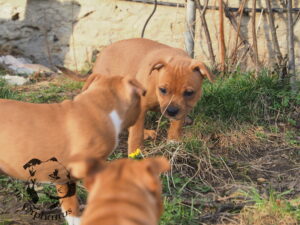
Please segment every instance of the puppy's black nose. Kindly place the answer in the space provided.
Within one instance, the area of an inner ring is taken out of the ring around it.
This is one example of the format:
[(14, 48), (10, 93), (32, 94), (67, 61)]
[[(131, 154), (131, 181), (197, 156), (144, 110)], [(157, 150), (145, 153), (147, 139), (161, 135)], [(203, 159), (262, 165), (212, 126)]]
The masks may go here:
[(179, 108), (173, 106), (169, 106), (166, 111), (168, 115), (173, 117), (177, 115), (179, 111)]

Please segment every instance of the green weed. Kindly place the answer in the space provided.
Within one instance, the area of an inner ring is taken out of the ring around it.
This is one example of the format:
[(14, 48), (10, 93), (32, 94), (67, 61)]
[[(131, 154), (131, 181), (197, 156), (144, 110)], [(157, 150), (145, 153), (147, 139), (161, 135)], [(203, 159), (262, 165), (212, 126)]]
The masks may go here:
[(181, 203), (181, 199), (177, 198), (170, 200), (167, 198), (165, 198), (164, 203), (164, 212), (161, 218), (160, 225), (195, 225), (200, 223), (195, 215), (200, 213), (192, 206), (187, 206)]
[(287, 132), (286, 130), (285, 137), (286, 141), (290, 144), (292, 145), (299, 146), (300, 146), (300, 141), (299, 137), (300, 133), (293, 130), (288, 130)]
[(213, 85), (205, 81), (203, 88), (203, 95), (200, 101), (194, 109), (192, 115), (197, 118), (201, 114), (214, 119), (219, 119), (225, 121), (229, 124), (233, 121), (246, 122), (261, 122), (267, 120), (274, 120), (279, 111), (279, 114), (285, 119), (294, 105), (300, 105), (300, 93), (294, 93), (290, 91), (288, 86), (282, 85), (277, 76), (269, 75), (266, 71), (262, 71), (256, 80), (250, 73), (235, 73), (225, 78), (219, 78)]
[(18, 94), (9, 87), (5, 81), (6, 80), (0, 79), (0, 98), (5, 99), (16, 99), (18, 96)]
[(291, 200), (284, 200), (283, 197), (291, 192), (287, 191), (280, 193), (278, 193), (272, 190), (270, 191), (268, 196), (262, 197), (256, 189), (253, 189), (248, 193), (246, 195), (254, 205), (245, 207), (241, 212), (241, 216), (242, 224), (297, 224), (296, 221), (300, 222), (300, 208), (299, 199)]

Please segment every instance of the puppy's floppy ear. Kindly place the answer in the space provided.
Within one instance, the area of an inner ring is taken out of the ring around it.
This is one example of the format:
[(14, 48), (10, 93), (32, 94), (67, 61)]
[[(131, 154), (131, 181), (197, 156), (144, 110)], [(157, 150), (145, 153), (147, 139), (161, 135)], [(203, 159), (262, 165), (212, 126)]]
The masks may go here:
[(214, 76), (209, 70), (204, 63), (201, 62), (196, 60), (192, 60), (191, 66), (191, 70), (194, 71), (195, 71), (199, 72), (202, 76), (207, 77), (210, 82), (214, 82), (215, 77)]
[[(152, 71), (157, 70), (159, 70), (167, 66), (169, 62), (173, 59), (172, 57), (168, 58), (164, 57), (159, 58), (160, 57), (156, 58), (157, 59), (151, 61), (147, 66), (146, 70), (147, 75), (150, 75)], [(143, 68), (142, 68), (143, 70), (145, 69)]]
[(126, 81), (128, 86), (129, 84), (129, 88), (135, 93), (139, 94), (141, 96), (145, 96), (146, 94), (146, 90), (141, 83), (134, 78), (128, 78), (124, 77), (125, 81), (125, 83)]
[(82, 88), (82, 91), (84, 91), (88, 89), (91, 84), (101, 76), (102, 75), (97, 74), (93, 74), (91, 75), (90, 75), (85, 83)]
[(84, 177), (90, 176), (103, 169), (105, 166), (106, 165), (104, 161), (97, 158), (87, 157), (78, 154), (71, 157), (67, 168), (71, 170), (71, 175), (76, 178), (79, 179), (86, 178)]
[(157, 157), (153, 158), (147, 158), (140, 162), (143, 164), (147, 174), (144, 175), (143, 178), (145, 181), (146, 185), (150, 191), (154, 192), (159, 188), (158, 177), (160, 174), (169, 170), (170, 170), (170, 164), (168, 160), (164, 157)]

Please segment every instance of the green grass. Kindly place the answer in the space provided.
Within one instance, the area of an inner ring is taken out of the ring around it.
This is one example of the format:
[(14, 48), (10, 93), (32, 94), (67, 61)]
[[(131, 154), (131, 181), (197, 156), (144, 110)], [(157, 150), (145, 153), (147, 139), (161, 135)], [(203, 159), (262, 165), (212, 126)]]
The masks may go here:
[(70, 99), (70, 96), (67, 96), (66, 93), (69, 92), (75, 91), (81, 89), (81, 88), (83, 84), (79, 82), (75, 82), (67, 80), (61, 80), (61, 83), (57, 84), (49, 83), (48, 85), (38, 88), (40, 89), (23, 92), (14, 91), (13, 88), (8, 85), (4, 80), (0, 79), (0, 98), (8, 99), (12, 99), (30, 102), (35, 103), (47, 103), (60, 102), (66, 99)]
[(0, 98), (7, 99), (16, 99), (18, 96), (18, 94), (9, 87), (5, 81), (6, 80), (0, 79)]
[(45, 103), (60, 102), (66, 99), (70, 98), (71, 97), (65, 95), (66, 92), (69, 92), (77, 90), (81, 88), (82, 84), (78, 82), (73, 82), (67, 81), (69, 82), (64, 82), (60, 84), (51, 84), (51, 82), (48, 86), (42, 87), (35, 91), (27, 93), (21, 94), (20, 93), (19, 99), (21, 100), (28, 101), (34, 103)]
[[(263, 70), (257, 79), (253, 78), (250, 73), (237, 73), (218, 79), (213, 85), (206, 81), (203, 87), (203, 96), (191, 113), (194, 123), (193, 125), (185, 128), (186, 135), (181, 144), (168, 144), (160, 143), (154, 144), (153, 141), (146, 142), (146, 146), (151, 151), (161, 147), (161, 151), (157, 152), (174, 158), (173, 173), (162, 177), (165, 210), (160, 223), (162, 225), (182, 224), (186, 225), (193, 224), (199, 224), (199, 218), (203, 212), (202, 207), (193, 205), (194, 199), (199, 200), (200, 196), (213, 193), (215, 189), (214, 185), (218, 184), (218, 180), (211, 181), (218, 178), (219, 173), (227, 173), (239, 166), (239, 162), (225, 167), (229, 157), (223, 153), (219, 144), (220, 140), (219, 136), (229, 137), (234, 132), (239, 133), (247, 137), (247, 127), (258, 126), (262, 128), (253, 131), (254, 138), (263, 143), (268, 141), (269, 136), (266, 131), (282, 135), (287, 145), (294, 147), (299, 147), (299, 131), (297, 123), (299, 118), (294, 109), (300, 107), (300, 93), (294, 93), (290, 91), (289, 87), (282, 84), (275, 75), (270, 74)], [(0, 98), (14, 99), (39, 103), (59, 102), (70, 97), (70, 92), (79, 90), (83, 84), (76, 82), (64, 81), (24, 92), (18, 91), (7, 85), (4, 81), (0, 80)], [(277, 212), (273, 215), (288, 215), (295, 219), (300, 220), (300, 208), (291, 201), (285, 201), (286, 196), (279, 193), (270, 192), (268, 196), (261, 197), (257, 191), (249, 194), (251, 200), (254, 204), (250, 210), (273, 209)], [(149, 112), (146, 124), (147, 128), (156, 129), (156, 122), (161, 114)], [(164, 136), (169, 123), (164, 117), (159, 127), (160, 131)], [(110, 156), (110, 160), (127, 156), (125, 152), (116, 151)], [(85, 199), (88, 193), (80, 187), (78, 191), (80, 199)], [(9, 181), (9, 188), (20, 187), (21, 183)], [(0, 177), (0, 187), (8, 185), (6, 178)], [(237, 144), (230, 142), (229, 146), (232, 151), (238, 149)], [(247, 168), (243, 167), (240, 176), (244, 173), (248, 177)], [(41, 200), (46, 203), (48, 200), (46, 196), (42, 196)], [(285, 125), (284, 129), (278, 126), (279, 122)], [(193, 178), (193, 176), (200, 167), (199, 174)], [(190, 201), (189, 205), (183, 203), (184, 199)], [(48, 187), (46, 184), (45, 188), (54, 191), (53, 187)], [(244, 178), (243, 182), (249, 182), (250, 178)], [(240, 135), (235, 138), (240, 141)], [(278, 206), (278, 202), (282, 202), (282, 205)]]
[(194, 225), (199, 224), (198, 218), (194, 215), (199, 214), (198, 210), (192, 206), (187, 206), (182, 203), (180, 198), (170, 198), (172, 199), (165, 198), (164, 203), (164, 212), (160, 222), (160, 225)]
[[(259, 193), (256, 189), (252, 189), (251, 191), (245, 194), (247, 198), (249, 198), (253, 205), (245, 207), (241, 214), (248, 223), (253, 224), (259, 224), (259, 223), (263, 224), (272, 221), (274, 222), (272, 224), (288, 224), (295, 224), (297, 220), (300, 223), (300, 210), (299, 199), (286, 200), (285, 196), (291, 192), (289, 191), (280, 193), (273, 191), (275, 190), (270, 190), (268, 195), (262, 196)], [(285, 222), (278, 222), (283, 221)]]
[(11, 223), (15, 221), (12, 220), (7, 220), (3, 221), (0, 221), (0, 225), (8, 225), (13, 224)]
[(213, 84), (206, 82), (203, 88), (203, 95), (201, 100), (194, 109), (192, 115), (197, 119), (199, 115), (214, 119), (219, 119), (231, 123), (232, 121), (245, 122), (260, 122), (264, 123), (267, 120), (274, 120), (277, 114), (279, 113), (282, 119), (286, 119), (294, 105), (300, 105), (300, 93), (294, 93), (290, 91), (288, 86), (283, 86), (276, 75), (269, 75), (267, 71), (262, 71), (256, 80), (250, 73), (240, 74), (236, 73), (224, 78), (220, 78)]

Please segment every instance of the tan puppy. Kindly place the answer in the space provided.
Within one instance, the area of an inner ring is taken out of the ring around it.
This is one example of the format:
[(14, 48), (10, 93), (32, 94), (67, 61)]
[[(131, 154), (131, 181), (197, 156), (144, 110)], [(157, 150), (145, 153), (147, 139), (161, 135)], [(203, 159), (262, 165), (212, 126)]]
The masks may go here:
[[(213, 76), (202, 62), (190, 58), (185, 51), (162, 44), (146, 39), (137, 38), (117, 42), (104, 49), (99, 55), (93, 68), (93, 72), (110, 75), (119, 74), (123, 76), (134, 77), (146, 87), (147, 91), (146, 96), (142, 98), (141, 104), (142, 108), (138, 120), (135, 125), (130, 128), (129, 139), (129, 154), (142, 146), (143, 138), (151, 137), (155, 137), (155, 132), (147, 129), (143, 133), (145, 116), (148, 110), (159, 110), (172, 121), (168, 133), (168, 140), (179, 140), (181, 135), (182, 126), (186, 117), (189, 112), (195, 105), (201, 96), (201, 90), (203, 79), (206, 78), (213, 82)], [(74, 73), (68, 71), (68, 75), (76, 77)], [(80, 80), (85, 80), (82, 76)]]
[[(140, 97), (145, 91), (139, 83), (134, 79), (117, 76), (111, 77), (93, 74), (88, 79), (83, 88), (83, 92), (75, 97), (74, 100), (67, 100), (57, 104), (35, 104), (9, 100), (0, 100), (0, 170), (8, 175), (18, 179), (27, 180), (29, 176), (28, 169), (33, 168), (33, 164), (38, 164), (34, 172), (34, 178), (38, 181), (43, 181), (56, 183), (60, 196), (65, 196), (68, 191), (68, 187), (66, 183), (70, 181), (63, 170), (58, 171), (56, 175), (61, 178), (54, 181), (50, 179), (50, 175), (55, 169), (59, 170), (57, 162), (49, 159), (55, 157), (63, 166), (68, 166), (69, 157), (74, 154), (83, 153), (97, 158), (106, 159), (111, 153), (117, 145), (118, 135), (122, 129), (127, 128), (135, 123), (136, 119), (140, 112)], [(78, 222), (78, 219), (71, 218), (79, 215), (76, 195), (63, 199), (62, 204), (63, 211), (71, 210), (70, 216), (67, 217), (69, 224), (71, 219)], [(37, 163), (38, 160), (45, 162), (41, 164)]]
[(83, 161), (81, 156), (81, 160), (75, 160), (70, 164), (71, 172), (77, 178), (86, 177), (84, 182), (89, 192), (87, 203), (81, 221), (81, 225), (157, 225), (162, 212), (161, 186), (159, 179), (159, 174), (168, 170), (170, 166), (168, 161), (164, 157), (148, 158), (140, 161), (129, 159), (124, 159), (116, 160), (110, 163), (98, 162), (100, 161), (92, 158)]

